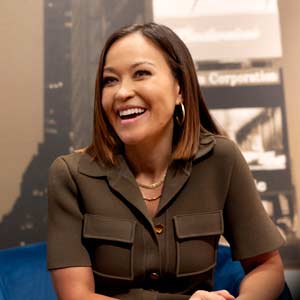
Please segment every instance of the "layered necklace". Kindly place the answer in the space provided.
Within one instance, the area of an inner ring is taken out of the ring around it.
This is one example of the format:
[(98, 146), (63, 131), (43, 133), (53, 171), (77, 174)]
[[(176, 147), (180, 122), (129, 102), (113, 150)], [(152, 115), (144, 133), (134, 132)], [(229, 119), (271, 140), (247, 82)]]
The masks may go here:
[[(162, 177), (163, 178), (158, 181), (151, 184), (144, 184), (137, 181), (138, 186), (145, 189), (152, 190), (157, 189), (157, 188), (162, 186), (164, 182), (166, 176), (166, 172)], [(154, 201), (160, 199), (162, 195), (162, 193), (161, 192), (158, 196), (152, 197), (144, 197), (143, 195), (143, 199), (146, 201)]]

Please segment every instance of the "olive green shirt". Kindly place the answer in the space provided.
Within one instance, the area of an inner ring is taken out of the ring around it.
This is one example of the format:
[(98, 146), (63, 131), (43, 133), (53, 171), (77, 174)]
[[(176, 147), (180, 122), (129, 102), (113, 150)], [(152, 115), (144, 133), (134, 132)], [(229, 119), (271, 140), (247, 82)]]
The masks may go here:
[(201, 140), (199, 150), (195, 158), (180, 165), (172, 163), (168, 169), (161, 199), (155, 217), (150, 217), (135, 179), (123, 157), (117, 167), (108, 169), (102, 166), (85, 153), (74, 153), (57, 158), (51, 166), (49, 178), (48, 255), (48, 269), (81, 266), (91, 266), (94, 273), (96, 292), (102, 294), (126, 300), (187, 299), (198, 289), (211, 290), (213, 282), (213, 269), (216, 263), (216, 250), (221, 233), (231, 245), (233, 258), (239, 260), (254, 256), (277, 249), (283, 243), (283, 239), (262, 206), (252, 175), (242, 155), (235, 144), (227, 138), (205, 134)]

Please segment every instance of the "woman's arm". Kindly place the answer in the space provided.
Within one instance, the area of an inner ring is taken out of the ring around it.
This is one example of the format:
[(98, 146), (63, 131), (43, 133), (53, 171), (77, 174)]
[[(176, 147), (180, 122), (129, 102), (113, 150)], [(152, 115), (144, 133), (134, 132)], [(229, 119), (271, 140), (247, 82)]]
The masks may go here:
[(55, 290), (57, 294), (59, 300), (116, 300), (113, 298), (109, 297), (95, 293), (94, 279), (91, 267), (69, 267), (67, 268), (56, 269), (51, 271), (51, 275)]
[(283, 264), (280, 255), (278, 251), (275, 251), (267, 253), (252, 258), (241, 260), (241, 263), (245, 271), (246, 275), (242, 281), (240, 287), (239, 295), (237, 299), (240, 300), (276, 300), (279, 296), (283, 289), (284, 285), (284, 279)]

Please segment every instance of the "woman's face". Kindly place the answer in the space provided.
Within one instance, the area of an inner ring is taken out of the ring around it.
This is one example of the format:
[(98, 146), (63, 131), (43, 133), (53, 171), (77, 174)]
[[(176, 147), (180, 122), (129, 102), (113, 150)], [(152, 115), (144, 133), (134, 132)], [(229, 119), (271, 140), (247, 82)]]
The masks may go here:
[(155, 142), (166, 138), (172, 140), (173, 132), (173, 116), (175, 105), (180, 103), (179, 86), (172, 73), (162, 52), (156, 45), (139, 33), (134, 33), (122, 38), (114, 43), (109, 50), (106, 57), (103, 75), (102, 105), (108, 119), (122, 142), (126, 145), (135, 145), (150, 141)]

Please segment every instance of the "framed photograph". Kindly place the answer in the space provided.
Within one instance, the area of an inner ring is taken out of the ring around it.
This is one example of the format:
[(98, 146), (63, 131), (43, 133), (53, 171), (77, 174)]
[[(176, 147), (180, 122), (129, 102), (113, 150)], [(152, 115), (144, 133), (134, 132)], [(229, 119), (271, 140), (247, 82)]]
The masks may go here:
[(280, 107), (249, 107), (247, 108), (213, 109), (212, 108), (211, 112), (216, 121), (226, 132), (230, 138), (238, 144), (251, 170), (271, 170), (286, 169), (286, 156), (282, 137), (283, 133), (282, 126), (282, 112)]

